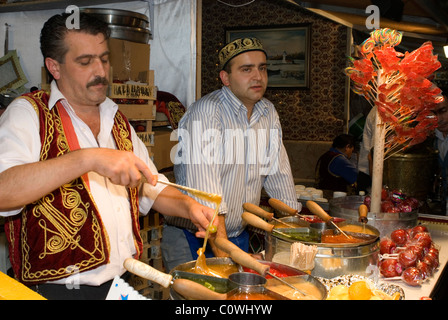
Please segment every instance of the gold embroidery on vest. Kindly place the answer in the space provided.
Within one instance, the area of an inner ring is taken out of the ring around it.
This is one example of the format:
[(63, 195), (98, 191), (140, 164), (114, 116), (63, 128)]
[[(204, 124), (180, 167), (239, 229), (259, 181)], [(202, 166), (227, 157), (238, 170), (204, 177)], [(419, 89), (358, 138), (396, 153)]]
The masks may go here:
[[(116, 114), (117, 126), (113, 128), (113, 134), (119, 139), (115, 139), (119, 145), (116, 147), (121, 150), (132, 151), (133, 147), (132, 146), (132, 141), (126, 137), (128, 137), (128, 132), (127, 128), (126, 123), (121, 114), (121, 113), (117, 112)], [(119, 132), (116, 131), (118, 128)]]
[(58, 118), (54, 120), (54, 125), (49, 127), (51, 128), (55, 128), (59, 134), (57, 138), (57, 144), (59, 152), (58, 151), (57, 157), (61, 156), (63, 154), (70, 152), (69, 146), (68, 142), (64, 133), (62, 122), (60, 117), (58, 117)]
[[(115, 116), (115, 120), (116, 126), (113, 127), (112, 133), (114, 136), (117, 144), (117, 148), (121, 150), (132, 151), (133, 149), (132, 141), (126, 137), (131, 136), (127, 128), (127, 124), (121, 113), (117, 112)], [(138, 188), (128, 188), (130, 199), (131, 212), (133, 224), (134, 229), (139, 229), (139, 213), (138, 192), (139, 192)], [(141, 239), (137, 239), (134, 235), (134, 245), (137, 251), (137, 256), (140, 256), (141, 252), (141, 248), (138, 244)], [(139, 236), (139, 233), (136, 235)]]
[[(76, 272), (76, 273), (84, 271), (87, 267), (91, 268), (93, 266), (100, 265), (105, 259), (104, 250), (99, 250), (101, 253), (101, 257), (98, 259), (93, 256), (89, 259), (82, 261), (78, 263), (57, 269), (47, 269), (39, 271), (32, 273), (30, 272), (31, 266), (28, 259), (23, 259), (23, 271), (22, 275), (23, 279), (27, 279), (29, 281), (37, 280), (42, 281), (55, 280), (61, 278), (63, 278)], [(95, 247), (96, 249), (101, 241), (99, 234), (100, 224), (97, 219), (93, 219), (92, 224), (92, 230), (94, 230)], [(23, 249), (26, 257), (28, 255), (29, 249), (28, 243), (26, 240), (26, 233), (24, 236), (23, 245), (25, 245)], [(26, 218), (23, 219), (26, 221)]]
[[(106, 252), (110, 252), (110, 245), (108, 235), (102, 224), (100, 216), (95, 214), (97, 207), (93, 198), (83, 179), (80, 177), (60, 187), (62, 198), (63, 207), (67, 209), (68, 216), (64, 214), (53, 205), (54, 193), (49, 194), (32, 204), (33, 210), (23, 210), (22, 215), (21, 246), (22, 261), (21, 278), (25, 281), (31, 282), (35, 281), (39, 282), (64, 278), (74, 273), (92, 269), (109, 261)], [(40, 160), (46, 160), (50, 156), (51, 146), (56, 146), (56, 150), (51, 150), (59, 156), (70, 151), (67, 139), (63, 130), (62, 121), (56, 109), (50, 110), (41, 99), (43, 92), (39, 92), (37, 101), (29, 97), (23, 97), (31, 103), (39, 116), (43, 116), (40, 123), (44, 133), (41, 149)], [(27, 233), (28, 219), (27, 212), (38, 220), (37, 224), (42, 230), (43, 238), (43, 246), (38, 254), (38, 259), (44, 259), (49, 256), (67, 250), (77, 249), (87, 254), (82, 261), (78, 261), (73, 265), (64, 265), (58, 268), (36, 270), (32, 268), (30, 257), (30, 246)], [(126, 122), (121, 113), (117, 112), (112, 132), (118, 149), (129, 151), (133, 150), (131, 135)], [(138, 256), (141, 252), (141, 239), (138, 231), (139, 227), (138, 188), (129, 189), (131, 212), (134, 230), (134, 240)], [(90, 228), (93, 245), (91, 249), (85, 248), (81, 245), (82, 234), (78, 233), (85, 223), (88, 216), (91, 220)], [(82, 192), (87, 192), (90, 200), (86, 204), (82, 200)], [(56, 143), (52, 140), (58, 136)], [(40, 114), (39, 109), (45, 111)]]
[[(45, 141), (42, 143), (40, 157), (43, 160), (47, 160), (50, 147), (50, 143), (52, 139), (54, 132), (54, 127), (53, 120), (52, 116), (50, 112), (44, 112), (45, 118), (44, 124), (48, 133), (45, 137)], [(25, 99), (32, 105), (36, 112), (39, 117), (39, 108), (34, 100), (30, 97), (26, 96), (22, 96), (19, 98)], [(46, 105), (42, 101), (42, 95), (45, 93), (42, 91), (38, 91), (37, 95), (39, 103), (43, 108), (48, 109)]]
[[(60, 252), (70, 247), (72, 250), (79, 246), (80, 236), (74, 237), (83, 226), (88, 214), (89, 204), (82, 203), (80, 195), (74, 189), (72, 184), (67, 184), (61, 187), (63, 203), (64, 207), (69, 210), (69, 216), (64, 215), (51, 205), (53, 201), (53, 195), (49, 194), (40, 201), (40, 205), (33, 210), (33, 215), (37, 218), (41, 216), (45, 216), (46, 220), (39, 220), (39, 226), (43, 229), (46, 244), (44, 251), (40, 253), (39, 258), (43, 259), (48, 254), (52, 254)], [(51, 223), (50, 227), (46, 225), (47, 219)], [(81, 248), (82, 250), (86, 251), (85, 249)]]
[[(39, 220), (38, 224), (42, 231), (44, 238), (44, 246), (39, 254), (39, 259), (43, 259), (47, 256), (61, 252), (68, 248), (72, 250), (77, 248), (88, 254), (90, 258), (86, 259), (75, 264), (57, 269), (49, 269), (32, 272), (29, 257), (30, 248), (27, 239), (27, 233), (22, 231), (22, 254), (23, 270), (22, 275), (23, 279), (45, 281), (66, 277), (74, 272), (80, 272), (87, 268), (103, 263), (106, 259), (103, 240), (101, 236), (103, 230), (106, 237), (106, 246), (110, 249), (106, 233), (101, 227), (101, 223), (94, 214), (89, 211), (90, 204), (81, 202), (81, 196), (78, 190), (86, 189), (91, 199), (93, 198), (83, 182), (81, 177), (60, 187), (64, 208), (69, 209), (70, 214), (66, 216), (53, 206), (54, 195), (51, 193), (37, 201), (32, 213), (36, 218), (45, 217)], [(52, 113), (45, 104), (39, 103), (46, 110), (43, 114), (45, 118), (43, 124), (46, 128), (46, 134), (41, 148), (40, 161), (48, 159), (51, 144), (55, 131), (59, 133), (56, 143), (57, 147), (57, 156), (70, 152), (69, 145), (64, 132), (61, 119), (57, 113)], [(94, 241), (93, 252), (89, 251), (80, 245), (81, 235), (77, 234), (83, 226), (88, 214), (92, 215), (92, 223), (91, 227)], [(38, 107), (33, 99), (24, 96), (37, 111)], [(27, 217), (24, 211), (22, 216), (24, 228), (27, 224)]]

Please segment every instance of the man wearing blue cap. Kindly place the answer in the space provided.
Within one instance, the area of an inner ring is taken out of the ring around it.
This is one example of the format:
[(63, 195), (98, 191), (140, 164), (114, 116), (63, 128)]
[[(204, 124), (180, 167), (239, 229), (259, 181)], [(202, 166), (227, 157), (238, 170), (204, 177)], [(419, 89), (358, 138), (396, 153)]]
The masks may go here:
[[(179, 140), (175, 170), (175, 174), (177, 183), (208, 192), (222, 195), (222, 201), (219, 211), (220, 226), (216, 236), (227, 238), (245, 251), (249, 251), (249, 236), (241, 216), (243, 212), (242, 203), (251, 203), (259, 205), (263, 187), (270, 197), (279, 199), (296, 209), (301, 211), (301, 204), (297, 202), (291, 169), (288, 157), (282, 141), (282, 131), (278, 115), (273, 104), (263, 97), (267, 87), (267, 55), (260, 41), (255, 38), (235, 39), (220, 50), (219, 55), (220, 77), (223, 87), (203, 97), (191, 105), (180, 122), (178, 132)], [(197, 258), (197, 250), (202, 247), (204, 241), (194, 236), (194, 226), (185, 219), (173, 219), (167, 216), (161, 245), (165, 267), (169, 270), (177, 265)], [(211, 246), (206, 252), (206, 257), (221, 256), (226, 255), (214, 246), (213, 239), (209, 239)]]

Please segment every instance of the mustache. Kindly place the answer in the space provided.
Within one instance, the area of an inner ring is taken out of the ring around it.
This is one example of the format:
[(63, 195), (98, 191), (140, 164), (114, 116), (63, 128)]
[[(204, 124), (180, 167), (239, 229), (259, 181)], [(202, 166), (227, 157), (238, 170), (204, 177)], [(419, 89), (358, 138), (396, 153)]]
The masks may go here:
[(107, 85), (109, 84), (109, 82), (107, 78), (97, 76), (95, 79), (88, 83), (87, 82), (86, 88), (100, 84)]

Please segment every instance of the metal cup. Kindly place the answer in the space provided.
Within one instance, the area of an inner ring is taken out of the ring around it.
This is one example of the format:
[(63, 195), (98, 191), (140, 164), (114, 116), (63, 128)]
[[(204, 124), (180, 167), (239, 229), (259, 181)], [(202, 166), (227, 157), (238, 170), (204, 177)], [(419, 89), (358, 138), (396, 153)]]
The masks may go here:
[(266, 278), (260, 275), (248, 272), (237, 272), (239, 273), (234, 273), (229, 276), (229, 278), (228, 278), (232, 288), (239, 287), (264, 287), (266, 283)]

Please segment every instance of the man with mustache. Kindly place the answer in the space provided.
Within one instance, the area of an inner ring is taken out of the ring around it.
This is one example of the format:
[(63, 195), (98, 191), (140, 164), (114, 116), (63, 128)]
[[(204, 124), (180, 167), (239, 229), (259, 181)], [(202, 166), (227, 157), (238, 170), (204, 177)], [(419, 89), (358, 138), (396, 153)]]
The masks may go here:
[[(219, 225), (216, 237), (226, 237), (245, 251), (249, 251), (249, 235), (241, 216), (243, 212), (243, 203), (251, 203), (259, 205), (263, 187), (270, 197), (279, 199), (296, 209), (301, 211), (301, 204), (297, 202), (292, 174), (288, 157), (282, 141), (282, 131), (278, 115), (273, 104), (263, 97), (267, 87), (267, 56), (260, 41), (255, 38), (235, 39), (219, 51), (220, 77), (223, 87), (203, 97), (189, 107), (180, 122), (178, 132), (179, 138), (178, 151), (175, 168), (175, 176), (178, 183), (223, 196), (219, 212)], [(197, 258), (197, 250), (202, 247), (203, 241), (194, 236), (195, 227), (184, 219), (166, 217), (161, 246), (165, 268), (170, 269), (177, 265)], [(211, 247), (206, 252), (206, 257), (226, 256), (214, 246), (214, 239), (210, 240)]]
[[(105, 299), (115, 276), (125, 276), (124, 260), (131, 257), (139, 258), (143, 248), (139, 223), (140, 213), (147, 214), (151, 208), (163, 213), (188, 219), (197, 227), (198, 235), (203, 237), (215, 211), (173, 188), (156, 183), (167, 178), (159, 174), (149, 156), (146, 148), (116, 104), (106, 96), (109, 74), (108, 25), (82, 13), (80, 17), (80, 29), (66, 29), (67, 14), (55, 15), (46, 22), (41, 33), (41, 48), (45, 66), (53, 78), (50, 95), (41, 89), (25, 95), (12, 102), (0, 119), (0, 215), (7, 217), (5, 230), (9, 243), (11, 264), (16, 278), (49, 299)], [(149, 183), (141, 184), (143, 175)]]
[(85, 86), (88, 88), (92, 86), (99, 85), (101, 84), (107, 86), (109, 85), (109, 81), (105, 78), (98, 76), (92, 81), (90, 82)]

